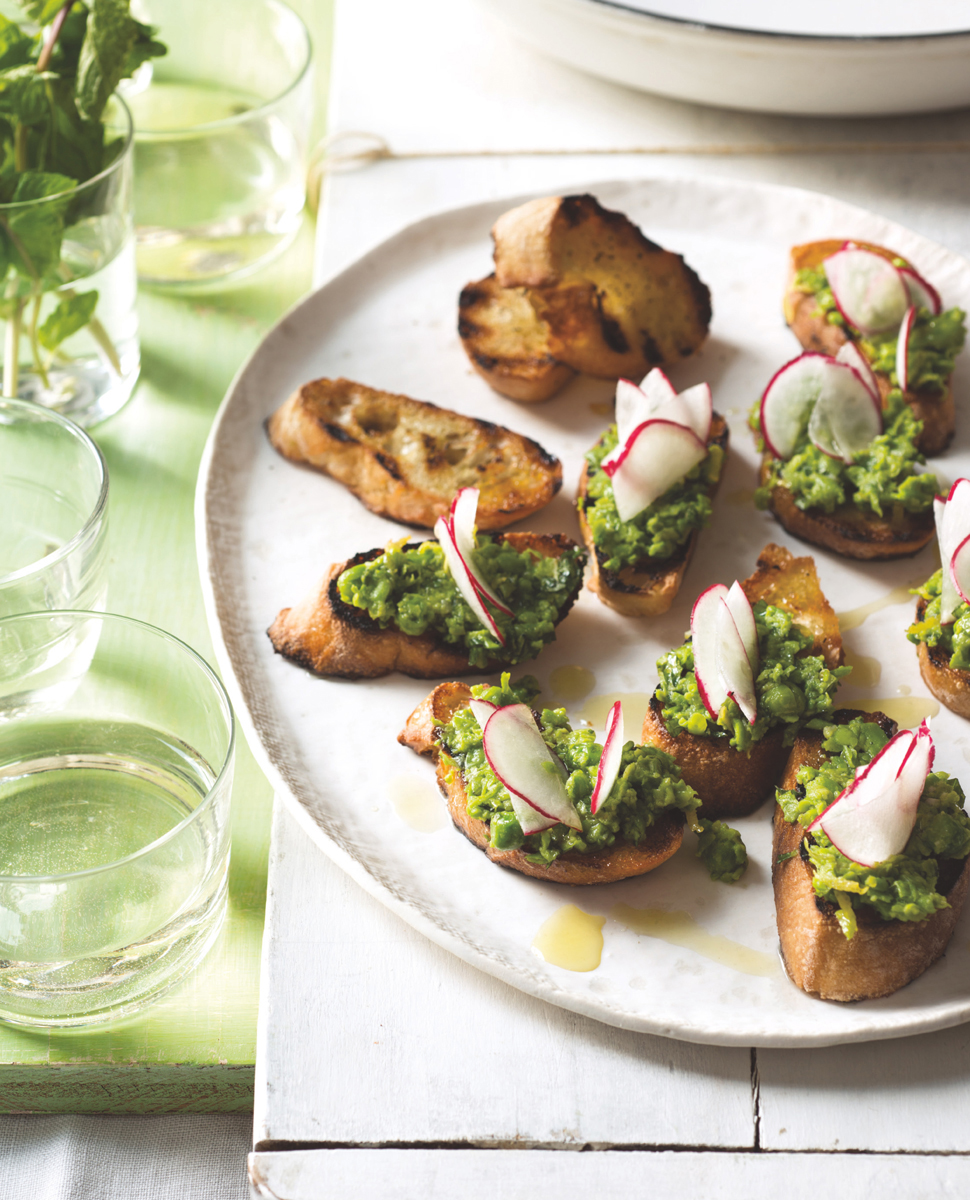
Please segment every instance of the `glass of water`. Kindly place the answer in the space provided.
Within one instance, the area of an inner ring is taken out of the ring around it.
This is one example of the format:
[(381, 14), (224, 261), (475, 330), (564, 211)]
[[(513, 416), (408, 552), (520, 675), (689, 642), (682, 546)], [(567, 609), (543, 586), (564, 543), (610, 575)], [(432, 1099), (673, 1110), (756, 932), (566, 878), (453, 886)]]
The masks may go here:
[(110, 164), (96, 176), (63, 192), (31, 200), (0, 204), (0, 247), (2, 288), (0, 356), (4, 397), (26, 399), (61, 412), (86, 428), (116, 413), (130, 398), (140, 370), (132, 193), (132, 127), (130, 114), (123, 102), (114, 97), (105, 113)]
[(25, 401), (0, 399), (0, 617), (47, 608), (103, 608), (106, 590), (108, 473), (100, 451), (85, 432), (57, 413)]
[(58, 611), (0, 618), (0, 1019), (24, 1025), (79, 1027), (134, 1013), (181, 981), (205, 956), (218, 935), (226, 911), (234, 720), (227, 694), (209, 666), (187, 646), (165, 632), (127, 618), (99, 613)]
[(312, 103), (310, 37), (300, 17), (279, 0), (237, 0), (231, 5), (201, 4), (196, 0), (147, 0), (138, 11), (159, 30), (169, 53), (143, 69), (144, 75), (122, 86), (135, 120), (135, 208), (138, 274), (142, 282), (155, 285), (209, 285), (247, 274), (275, 258), (289, 245), (299, 227), (304, 202), (307, 140)]

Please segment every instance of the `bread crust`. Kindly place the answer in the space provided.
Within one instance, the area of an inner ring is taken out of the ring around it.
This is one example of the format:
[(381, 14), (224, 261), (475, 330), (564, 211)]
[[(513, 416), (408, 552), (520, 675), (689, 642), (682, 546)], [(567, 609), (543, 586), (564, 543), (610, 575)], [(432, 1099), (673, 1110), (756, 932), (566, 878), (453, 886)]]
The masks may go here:
[[(817, 351), (834, 356), (849, 339), (843, 328), (829, 323), (823, 316), (818, 316), (814, 296), (799, 291), (794, 285), (797, 272), (802, 269), (819, 267), (824, 259), (838, 251), (844, 243), (840, 240), (830, 239), (792, 247), (790, 273), (783, 306), (786, 321), (804, 349)], [(905, 401), (924, 426), (918, 441), (919, 450), (927, 456), (939, 455), (949, 446), (955, 433), (956, 417), (952, 386), (949, 380), (943, 393), (907, 390), (903, 393)], [(902, 257), (885, 247), (866, 242), (857, 242), (859, 246), (891, 261)], [(892, 385), (889, 375), (876, 371), (876, 377), (884, 407)]]
[[(778, 932), (783, 960), (791, 980), (810, 995), (829, 1000), (854, 1001), (887, 997), (919, 976), (943, 954), (960, 914), (970, 883), (970, 859), (965, 861), (950, 886), (941, 890), (951, 906), (920, 922), (883, 921), (875, 911), (863, 904), (855, 909), (858, 928), (854, 937), (846, 940), (835, 917), (835, 905), (817, 900), (812, 885), (812, 867), (799, 851), (806, 832), (802, 825), (786, 822), (780, 806), (776, 805), (773, 824), (772, 874)], [(793, 788), (801, 765), (819, 766), (827, 757), (822, 748), (823, 734), (807, 729), (799, 735), (789, 757), (780, 787)], [(895, 731), (895, 724), (881, 713), (867, 714), (841, 709), (832, 719), (843, 723), (858, 715), (879, 723), (888, 731)]]
[[(934, 536), (935, 528), (932, 512), (917, 515), (907, 514), (896, 520), (867, 515), (850, 503), (841, 506), (830, 514), (819, 509), (801, 510), (789, 488), (779, 484), (772, 489), (769, 504), (770, 510), (785, 529), (799, 539), (832, 551), (848, 558), (865, 561), (883, 561), (912, 556), (922, 550)], [(768, 481), (772, 456), (766, 453), (761, 461), (760, 482), (764, 485)]]
[[(699, 531), (694, 531), (685, 543), (666, 559), (645, 558), (635, 565), (622, 568), (619, 572), (607, 571), (601, 566), (601, 554), (597, 549), (586, 517), (583, 502), (587, 496), (588, 468), (584, 462), (577, 496), (580, 502), (578, 516), (584, 542), (589, 553), (590, 569), (587, 585), (607, 606), (626, 616), (640, 617), (661, 615), (669, 610), (678, 592), (697, 543)], [(719, 444), (726, 453), (729, 439), (729, 429), (723, 417), (714, 412), (708, 445)], [(708, 488), (708, 494), (713, 499), (719, 487), (720, 478)]]
[(561, 390), (577, 374), (572, 368), (556, 359), (550, 351), (549, 326), (537, 316), (523, 288), (500, 288), (493, 273), (484, 279), (468, 284), (460, 293), (458, 331), (464, 348), (475, 370), (495, 391), (521, 402), (532, 403), (545, 401)]
[(314, 380), (299, 387), (267, 421), (266, 428), (272, 446), (287, 459), (314, 467), (342, 483), (373, 512), (410, 525), (432, 528), (438, 517), (448, 512), (456, 491), (471, 485), (480, 490), (476, 524), (484, 531), (500, 529), (546, 506), (562, 485), (562, 463), (532, 440), (488, 421), (475, 419), (420, 401), (339, 378)]
[(497, 850), (489, 845), (489, 825), (467, 813), (468, 798), (460, 772), (449, 756), (441, 753), (434, 721), (447, 722), (471, 696), (470, 688), (460, 683), (445, 683), (438, 686), (411, 715), (398, 738), (400, 743), (435, 760), (437, 778), (454, 825), (494, 862), (537, 879), (573, 885), (588, 885), (611, 882), (644, 874), (662, 864), (677, 851), (683, 840), (684, 816), (678, 811), (663, 814), (653, 826), (647, 839), (639, 845), (620, 842), (606, 850), (589, 853), (567, 852), (550, 864), (530, 863), (524, 850)]
[[(466, 655), (428, 635), (412, 636), (391, 628), (383, 629), (363, 610), (342, 602), (336, 583), (344, 570), (382, 555), (383, 548), (376, 548), (330, 567), (321, 583), (295, 607), (282, 609), (267, 632), (275, 651), (298, 665), (323, 676), (350, 679), (375, 678), (397, 671), (413, 677), (426, 679), (488, 671), (503, 665), (492, 661), (484, 667), (472, 667)], [(517, 532), (496, 535), (498, 539), (520, 551), (530, 549), (543, 556), (557, 558), (577, 544), (563, 534), (547, 535)], [(561, 610), (559, 622), (567, 615), (579, 592), (580, 582)]]
[[(970, 720), (970, 671), (950, 667), (949, 656), (943, 648), (920, 642), (916, 648), (921, 675), (929, 690), (941, 703), (961, 717)], [(927, 602), (921, 597), (917, 603), (916, 618), (918, 622), (924, 619)]]
[[(731, 748), (726, 737), (718, 739), (684, 732), (672, 736), (663, 720), (662, 705), (655, 691), (645, 716), (641, 740), (671, 754), (680, 768), (684, 779), (704, 801), (700, 813), (707, 818), (730, 819), (752, 814), (769, 797), (787, 759), (783, 726), (770, 731), (745, 754)], [(795, 558), (789, 551), (773, 543), (766, 546), (759, 557), (755, 571), (741, 585), (751, 604), (758, 600), (793, 611), (797, 623), (814, 637), (810, 652), (822, 655), (830, 669), (839, 666), (844, 658), (837, 618), (821, 589), (813, 560), (809, 557)]]
[(529, 401), (549, 398), (575, 371), (606, 379), (639, 378), (654, 366), (675, 361), (695, 351), (706, 337), (711, 317), (710, 292), (683, 258), (656, 245), (622, 214), (606, 210), (590, 195), (539, 198), (503, 214), (493, 227), (495, 275), (465, 288), (460, 301), (459, 333), (475, 369), (503, 394)]

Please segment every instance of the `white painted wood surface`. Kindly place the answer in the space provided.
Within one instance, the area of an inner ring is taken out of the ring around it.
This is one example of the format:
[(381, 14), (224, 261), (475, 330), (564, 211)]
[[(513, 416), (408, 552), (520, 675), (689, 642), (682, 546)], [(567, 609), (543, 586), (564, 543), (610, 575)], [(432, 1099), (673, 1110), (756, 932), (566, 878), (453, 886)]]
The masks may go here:
[(851, 1196), (856, 1200), (963, 1200), (970, 1191), (970, 1162), (964, 1158), (886, 1155), (842, 1156), (833, 1155), (615, 1152), (576, 1154), (542, 1151), (315, 1150), (250, 1155), (249, 1171), (256, 1200), (488, 1200), (624, 1200), (649, 1196), (650, 1200), (710, 1200), (715, 1197), (764, 1197), (782, 1195), (788, 1200), (816, 1200), (820, 1196)]
[(754, 1126), (750, 1052), (746, 1049), (710, 1048), (632, 1033), (544, 1004), (474, 969), (429, 942), (364, 893), (311, 843), (290, 815), (277, 804), (274, 823), (256, 1087), (255, 1145), (266, 1149), (286, 1143), (347, 1144), (436, 1143), (501, 1146), (667, 1145), (754, 1146)]
[[(908, 1040), (812, 1051), (743, 1051), (691, 1046), (623, 1033), (541, 1005), (470, 969), (431, 945), (351, 884), (308, 840), (292, 819), (277, 810), (274, 826), (257, 1074), (252, 1194), (267, 1200), (526, 1197), (658, 1197), (840, 1194), (944, 1198), (970, 1194), (970, 1131), (965, 1120), (970, 1030), (958, 1029)], [(383, 135), (398, 151), (466, 149), (490, 152), (487, 157), (393, 159), (329, 179), (322, 215), (315, 274), (322, 280), (406, 222), (450, 206), (529, 189), (551, 191), (600, 177), (714, 173), (808, 186), (874, 208), (967, 255), (970, 251), (965, 155), (878, 150), (777, 155), (632, 155), (490, 156), (503, 149), (602, 150), (626, 146), (808, 140), (813, 143), (929, 141), (970, 136), (968, 114), (890, 122), (804, 122), (718, 113), (626, 92), (534, 56), (482, 18), (467, 0), (339, 0), (331, 129), (363, 129)], [(526, 1147), (589, 1145), (632, 1148), (573, 1155)], [(426, 1148), (367, 1149), (395, 1143)]]

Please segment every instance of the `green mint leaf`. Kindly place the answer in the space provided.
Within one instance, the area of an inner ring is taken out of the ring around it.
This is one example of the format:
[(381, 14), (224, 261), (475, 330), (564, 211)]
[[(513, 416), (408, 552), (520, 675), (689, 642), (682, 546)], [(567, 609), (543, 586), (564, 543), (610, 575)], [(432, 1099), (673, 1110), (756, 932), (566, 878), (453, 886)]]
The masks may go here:
[(158, 32), (157, 28), (135, 21), (136, 37), (126, 59), (122, 73), (122, 78), (130, 78), (142, 64), (152, 58), (164, 56), (168, 52), (165, 44), (155, 39), (154, 35)]
[[(6, 218), (6, 230), (10, 236), (13, 252), (11, 259), (18, 272), (36, 280), (52, 276), (59, 262), (64, 228), (64, 217), (71, 198), (66, 196), (26, 208)], [(20, 174), (12, 202), (40, 200), (47, 196), (55, 196), (74, 187), (76, 181), (60, 174), (30, 171)]]
[(58, 171), (82, 181), (89, 179), (105, 167), (103, 151), (105, 130), (101, 122), (84, 120), (74, 105), (71, 84), (65, 80), (59, 80), (51, 86), (54, 99), (54, 115), (49, 164), (56, 167)]
[(39, 73), (29, 64), (0, 70), (0, 115), (29, 126), (47, 120), (50, 115), (50, 103), (45, 84), (54, 77), (48, 72)]
[(94, 313), (98, 299), (98, 291), (92, 290), (61, 299), (58, 305), (48, 316), (38, 330), (39, 341), (48, 351), (54, 351), (61, 343), (87, 325)]
[(99, 120), (105, 105), (123, 76), (127, 59), (138, 34), (137, 23), (128, 15), (129, 0), (90, 0), (90, 10), (84, 42), (81, 48), (76, 86), (76, 103), (81, 116), (93, 120)]
[(42, 26), (50, 23), (64, 4), (64, 0), (17, 0), (17, 5), (29, 19)]
[(27, 62), (34, 44), (34, 40), (23, 33), (15, 22), (0, 15), (0, 70), (21, 65)]

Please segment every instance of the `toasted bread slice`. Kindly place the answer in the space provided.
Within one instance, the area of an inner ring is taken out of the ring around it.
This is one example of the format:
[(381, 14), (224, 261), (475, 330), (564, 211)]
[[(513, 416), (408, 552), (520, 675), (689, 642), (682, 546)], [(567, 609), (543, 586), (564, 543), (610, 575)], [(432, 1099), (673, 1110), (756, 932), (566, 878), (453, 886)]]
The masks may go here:
[[(931, 693), (945, 706), (962, 717), (970, 720), (970, 671), (951, 667), (949, 663), (949, 654), (941, 647), (920, 642), (917, 648), (917, 652), (921, 675)], [(922, 597), (918, 601), (916, 615), (918, 621), (923, 620), (927, 603)]]
[(447, 513), (457, 490), (472, 485), (480, 490), (476, 524), (483, 531), (499, 529), (544, 507), (562, 487), (562, 464), (533, 440), (486, 421), (474, 419), (425, 402), (382, 391), (341, 378), (315, 380), (300, 387), (266, 422), (272, 446), (287, 459), (320, 469), (346, 486), (372, 511), (407, 524), (431, 528), (440, 515)]
[[(843, 327), (831, 324), (822, 316), (818, 315), (814, 296), (800, 291), (794, 286), (798, 270), (819, 268), (824, 259), (840, 250), (843, 240), (830, 239), (794, 246), (791, 252), (790, 275), (783, 306), (786, 321), (805, 350), (813, 350), (835, 356), (848, 339)], [(943, 393), (905, 390), (904, 399), (924, 426), (918, 442), (921, 451), (928, 456), (939, 454), (947, 448), (955, 434), (955, 404), (950, 381)], [(858, 242), (857, 246), (871, 251), (889, 260), (898, 260), (902, 257), (884, 247), (869, 242)], [(888, 374), (875, 373), (884, 405), (892, 384)]]
[[(818, 509), (803, 510), (798, 507), (791, 490), (779, 484), (771, 492), (769, 507), (779, 522), (788, 532), (802, 540), (852, 559), (871, 561), (883, 561), (911, 556), (923, 549), (934, 536), (935, 526), (932, 511), (915, 515), (904, 512), (890, 518), (867, 515), (850, 503), (841, 506), (830, 514)], [(760, 476), (763, 485), (768, 481), (771, 457), (764, 454)]]
[(644, 874), (665, 862), (680, 848), (683, 836), (684, 818), (680, 812), (665, 813), (651, 829), (646, 839), (638, 845), (621, 842), (606, 850), (589, 853), (567, 852), (549, 865), (531, 863), (523, 850), (497, 850), (489, 845), (488, 823), (468, 816), (468, 798), (460, 772), (449, 757), (440, 753), (435, 722), (447, 723), (458, 709), (471, 698), (471, 689), (461, 683), (445, 683), (438, 686), (409, 717), (397, 741), (423, 755), (431, 756), (436, 763), (439, 786), (444, 795), (454, 824), (474, 844), (484, 851), (492, 861), (538, 879), (574, 885), (605, 883)]
[[(806, 830), (797, 823), (787, 823), (780, 807), (776, 805), (773, 827), (772, 874), (777, 924), (783, 960), (792, 982), (811, 995), (830, 1000), (855, 1001), (888, 996), (919, 976), (942, 955), (962, 910), (970, 881), (970, 861), (942, 860), (938, 887), (950, 905), (920, 922), (883, 921), (873, 909), (860, 904), (855, 910), (858, 927), (854, 938), (846, 939), (835, 917), (835, 906), (817, 899), (812, 886), (813, 867), (800, 853)], [(820, 732), (805, 729), (794, 743), (780, 787), (794, 788), (801, 765), (819, 766), (826, 758)], [(867, 714), (841, 709), (832, 719), (843, 723), (858, 715), (881, 724), (888, 733), (895, 732), (895, 724), (881, 713)]]
[[(685, 780), (703, 800), (701, 815), (714, 819), (730, 819), (751, 814), (767, 799), (783, 769), (788, 752), (783, 744), (784, 726), (771, 731), (744, 754), (730, 747), (726, 738), (713, 738), (683, 732), (676, 736), (670, 733), (662, 717), (662, 705), (655, 692), (643, 722), (642, 742), (654, 745), (674, 757)], [(837, 617), (822, 592), (813, 560), (809, 557), (795, 558), (784, 548), (769, 543), (760, 554), (755, 571), (741, 586), (752, 605), (757, 599), (792, 612), (798, 625), (814, 637), (809, 653), (821, 655), (830, 669), (842, 664), (843, 652)]]
[(500, 288), (493, 274), (467, 286), (460, 293), (458, 332), (473, 367), (496, 391), (517, 401), (540, 402), (550, 398), (575, 376), (577, 372), (551, 355), (549, 326), (537, 316), (524, 288)]
[[(283, 608), (267, 632), (276, 652), (319, 675), (349, 679), (375, 678), (397, 671), (413, 677), (428, 679), (486, 671), (503, 665), (499, 662), (473, 668), (465, 654), (427, 634), (419, 636), (407, 635), (394, 628), (382, 629), (364, 610), (345, 603), (339, 596), (338, 579), (346, 569), (382, 555), (384, 549), (376, 548), (330, 567), (322, 582), (296, 608)], [(543, 535), (526, 532), (516, 532), (496, 535), (519, 551), (530, 549), (539, 555), (557, 558), (576, 544), (562, 534)], [(561, 622), (575, 602), (581, 583), (558, 615)]]
[(624, 215), (605, 209), (590, 195), (535, 199), (501, 216), (493, 228), (495, 277), (501, 289), (523, 289), (539, 321), (548, 326), (547, 352), (560, 363), (602, 379), (639, 378), (653, 366), (673, 362), (696, 351), (707, 335), (711, 314), (709, 290), (681, 257), (649, 241)]
[[(608, 606), (623, 615), (636, 617), (661, 615), (669, 610), (679, 590), (696, 545), (699, 531), (694, 531), (687, 540), (669, 559), (659, 559), (646, 557), (640, 563), (623, 568), (619, 572), (607, 571), (601, 565), (601, 552), (597, 551), (581, 502), (578, 515), (583, 538), (589, 552), (591, 570), (587, 585)], [(719, 444), (726, 453), (729, 437), (728, 426), (723, 417), (715, 412), (708, 444)], [(582, 503), (587, 493), (587, 467), (585, 463), (581, 473), (578, 497)], [(708, 490), (712, 499), (719, 485), (720, 477)]]

